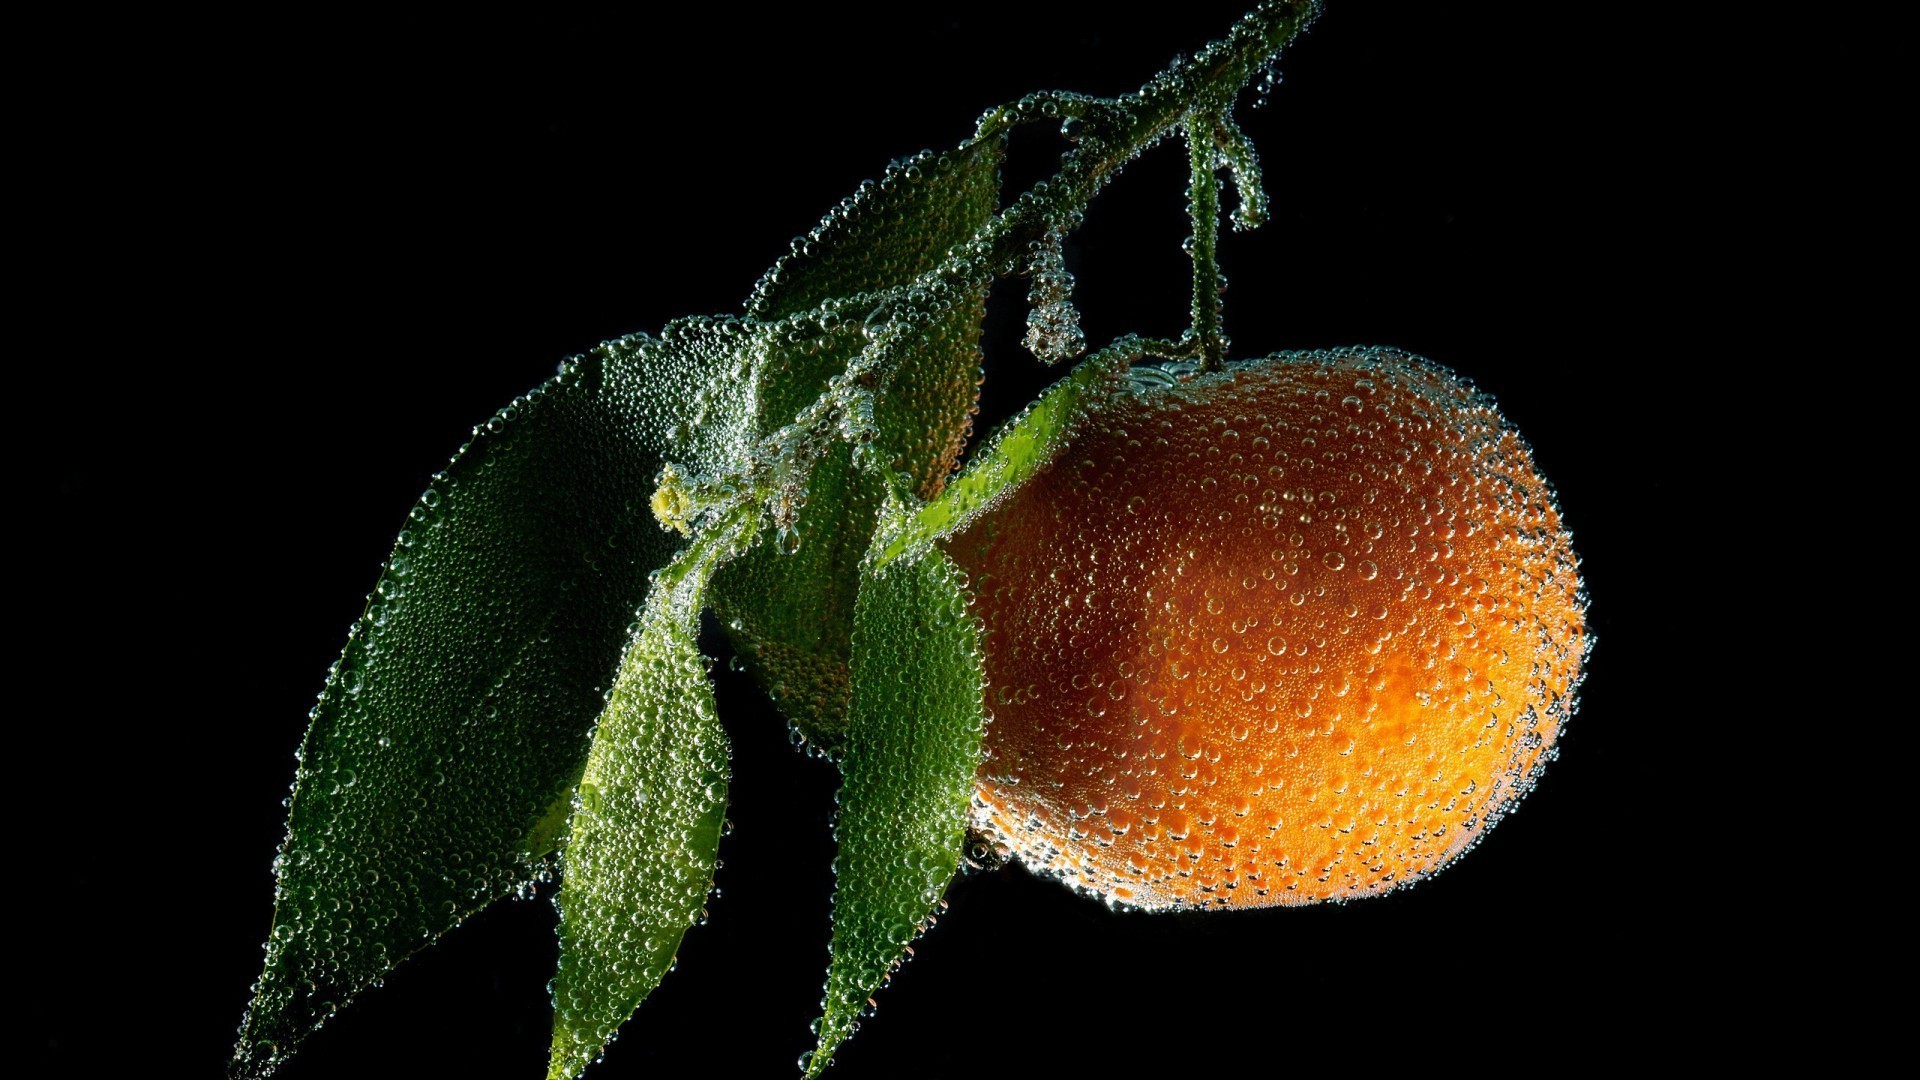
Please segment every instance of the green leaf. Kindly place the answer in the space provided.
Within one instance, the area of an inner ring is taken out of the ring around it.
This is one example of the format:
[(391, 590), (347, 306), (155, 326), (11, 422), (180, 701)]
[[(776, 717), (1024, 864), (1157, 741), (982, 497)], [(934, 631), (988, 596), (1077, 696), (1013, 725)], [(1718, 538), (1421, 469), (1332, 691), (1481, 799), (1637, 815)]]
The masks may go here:
[(943, 552), (931, 549), (918, 559), (901, 559), (862, 575), (852, 646), (852, 698), (836, 829), (834, 925), (819, 1044), (808, 1065), (808, 1076), (819, 1074), (926, 922), (959, 865), (983, 734), (983, 660), (978, 623), (968, 609), (963, 575)]
[(568, 1080), (587, 1067), (670, 968), (683, 933), (699, 919), (712, 882), (726, 804), (728, 741), (716, 710), (713, 689), (694, 639), (708, 581), (717, 565), (746, 546), (758, 512), (746, 507), (704, 531), (656, 581), (594, 734), (562, 856), (560, 960), (553, 986), (555, 1013), (548, 1076)]
[[(1003, 139), (993, 136), (893, 166), (878, 183), (869, 182), (834, 211), (760, 282), (748, 304), (749, 316), (763, 319), (794, 318), (812, 335), (806, 348), (785, 348), (760, 369), (757, 430), (765, 435), (791, 422), (870, 343), (868, 333), (891, 319), (911, 323), (911, 339), (890, 379), (876, 390), (873, 412), (876, 463), (906, 479), (921, 499), (937, 494), (960, 456), (977, 406), (986, 287), (913, 293), (906, 287), (989, 220), (997, 208)], [(840, 443), (816, 464), (790, 552), (770, 542), (723, 569), (714, 582), (713, 602), (737, 648), (784, 713), (814, 737), (832, 740), (844, 726), (849, 688), (847, 666), (857, 569), (879, 508), (879, 487), (852, 463), (849, 447)]]
[(476, 910), (537, 878), (560, 835), (587, 752), (586, 734), (599, 713), (632, 619), (648, 594), (648, 575), (671, 557), (675, 541), (655, 523), (647, 502), (664, 458), (713, 466), (738, 454), (751, 385), (729, 335), (712, 326), (690, 326), (663, 341), (637, 337), (603, 345), (483, 424), (417, 504), (312, 713), (290, 804), (288, 832), (277, 861), (276, 907), (264, 965), (231, 1065), (235, 1076), (263, 1076), (353, 995)]

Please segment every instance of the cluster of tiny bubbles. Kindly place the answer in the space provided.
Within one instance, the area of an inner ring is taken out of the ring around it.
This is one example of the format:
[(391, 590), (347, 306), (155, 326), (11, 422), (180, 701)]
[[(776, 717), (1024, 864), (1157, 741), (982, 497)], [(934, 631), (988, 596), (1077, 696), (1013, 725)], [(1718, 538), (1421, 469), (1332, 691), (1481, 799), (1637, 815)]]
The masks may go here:
[(1271, 64), (1262, 70), (1255, 80), (1254, 85), (1256, 97), (1252, 106), (1257, 109), (1263, 108), (1267, 105), (1273, 92), (1283, 81), (1282, 72), (1277, 64)]
[(1052, 232), (1032, 244), (1029, 250), (1030, 279), (1028, 300), (1030, 309), (1023, 346), (1044, 363), (1056, 363), (1078, 355), (1085, 349), (1085, 336), (1079, 325), (1080, 316), (1071, 299), (1074, 281), (1064, 261), (1064, 233)]
[(1069, 96), (1051, 91), (1036, 91), (1028, 94), (1010, 104), (992, 107), (983, 113), (976, 124), (976, 139), (1000, 134), (1012, 126), (1046, 119), (1050, 120), (1066, 115), (1074, 115), (1077, 110), (1070, 104), (1063, 106), (1063, 100)]
[(973, 824), (1031, 865), (1116, 904), (1131, 906), (1252, 906), (1369, 896), (1430, 875), (1465, 852), (1531, 788), (1569, 716), (1587, 643), (1576, 561), (1552, 496), (1515, 431), (1469, 383), (1427, 361), (1391, 349), (1282, 354), (1198, 376), (1173, 365), (1139, 365), (1025, 489), (950, 547), (974, 578), (990, 631), (986, 653), (995, 709)]

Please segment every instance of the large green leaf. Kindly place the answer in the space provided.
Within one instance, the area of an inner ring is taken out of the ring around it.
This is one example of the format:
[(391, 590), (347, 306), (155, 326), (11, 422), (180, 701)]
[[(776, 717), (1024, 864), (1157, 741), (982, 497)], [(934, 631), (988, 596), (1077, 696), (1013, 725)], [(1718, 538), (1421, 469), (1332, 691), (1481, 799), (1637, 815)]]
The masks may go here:
[[(939, 492), (965, 444), (976, 405), (980, 374), (979, 336), (985, 313), (985, 286), (935, 295), (906, 295), (905, 287), (983, 225), (996, 212), (1003, 141), (991, 136), (947, 152), (898, 163), (836, 209), (760, 282), (748, 304), (748, 315), (760, 319), (792, 318), (810, 337), (807, 348), (789, 348), (765, 362), (759, 374), (757, 429), (763, 434), (783, 428), (870, 342), (868, 332), (892, 318), (910, 324), (894, 374), (876, 390), (873, 413), (878, 464), (905, 478), (922, 499)], [(879, 507), (879, 489), (841, 443), (816, 465), (794, 535), (799, 547), (789, 551), (771, 541), (723, 569), (714, 582), (713, 601), (735, 644), (785, 714), (815, 736), (831, 738), (844, 726), (848, 695), (847, 666), (857, 570)]]
[(670, 328), (669, 341), (638, 337), (603, 345), (486, 422), (418, 502), (312, 713), (290, 804), (288, 832), (277, 861), (276, 908), (264, 966), (236, 1046), (234, 1075), (264, 1075), (349, 998), (469, 914), (535, 878), (559, 838), (588, 749), (585, 735), (600, 712), (632, 620), (648, 594), (648, 575), (671, 557), (674, 540), (655, 523), (648, 504), (663, 459), (716, 468), (738, 457), (753, 390), (732, 330), (703, 324)]
[(728, 741), (716, 710), (712, 685), (694, 641), (708, 581), (716, 565), (743, 547), (758, 510), (748, 509), (707, 529), (655, 583), (594, 734), (562, 856), (560, 960), (553, 986), (555, 1014), (548, 1075), (556, 1080), (578, 1076), (669, 970), (684, 931), (698, 919), (711, 886), (726, 803)]
[(978, 623), (968, 609), (962, 574), (943, 552), (931, 549), (918, 557), (870, 564), (861, 581), (852, 645), (852, 697), (836, 828), (838, 846), (831, 955), (818, 1044), (807, 1073), (818, 1076), (923, 926), (959, 865), (982, 739), (983, 664)]

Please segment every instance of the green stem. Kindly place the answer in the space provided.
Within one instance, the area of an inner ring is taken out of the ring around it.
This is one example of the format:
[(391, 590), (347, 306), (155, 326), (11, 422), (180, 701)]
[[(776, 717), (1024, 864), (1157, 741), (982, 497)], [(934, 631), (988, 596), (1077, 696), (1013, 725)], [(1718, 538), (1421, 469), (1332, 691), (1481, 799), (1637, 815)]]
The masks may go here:
[[(1080, 120), (1074, 148), (1063, 155), (1058, 173), (1020, 196), (918, 279), (889, 290), (882, 306), (927, 290), (973, 291), (989, 286), (994, 278), (1027, 269), (1048, 238), (1078, 226), (1090, 201), (1123, 166), (1185, 124), (1196, 156), (1204, 150), (1217, 162), (1216, 131), (1244, 86), (1320, 13), (1320, 0), (1265, 0), (1234, 25), (1225, 39), (1211, 43), (1192, 58), (1177, 60), (1134, 93), (1111, 99), (1055, 94), (1035, 95), (983, 115), (974, 139), (1000, 138), (1012, 126), (1066, 115)], [(790, 430), (763, 441), (765, 457), (789, 461), (787, 489), (802, 484), (821, 448), (799, 461), (792, 448), (815, 440), (784, 435), (819, 432), (830, 410), (851, 404), (850, 390), (886, 387), (915, 336), (902, 325), (877, 335), (819, 400), (798, 413)], [(1218, 213), (1218, 186), (1209, 163), (1209, 184), (1200, 184), (1208, 208), (1197, 208), (1211, 227), (1196, 230), (1195, 324), (1181, 352), (1197, 353), (1204, 370), (1219, 369), (1225, 343), (1219, 332), (1218, 272), (1213, 260)], [(1214, 292), (1202, 301), (1203, 269)], [(818, 319), (817, 312), (793, 315), (795, 323)], [(911, 323), (911, 305), (901, 322)]]
[(1214, 118), (1194, 113), (1186, 124), (1190, 172), (1188, 195), (1192, 232), (1188, 250), (1193, 264), (1190, 334), (1199, 352), (1203, 371), (1220, 371), (1224, 365), (1225, 342), (1221, 330), (1221, 290), (1224, 283), (1216, 262), (1219, 227), (1219, 181), (1217, 175), (1219, 159), (1214, 140)]
[(965, 470), (933, 499), (902, 519), (882, 525), (893, 532), (867, 556), (878, 569), (899, 558), (921, 554), (930, 543), (961, 533), (1008, 491), (1013, 490), (1046, 465), (1087, 402), (1144, 356), (1186, 360), (1193, 355), (1188, 343), (1128, 335), (1091, 354), (1015, 418), (1001, 427), (972, 455)]
[(1215, 140), (1236, 190), (1238, 202), (1232, 215), (1233, 226), (1238, 230), (1251, 230), (1266, 221), (1269, 211), (1258, 155), (1250, 140), (1231, 115), (1223, 113), (1215, 118)]
[(744, 501), (725, 510), (714, 520), (708, 523), (672, 561), (655, 573), (651, 589), (662, 593), (669, 610), (682, 620), (697, 619), (699, 611), (694, 598), (680, 595), (689, 591), (688, 586), (697, 586), (690, 591), (697, 594), (718, 565), (741, 552), (760, 525), (760, 507), (751, 501)]
[[(1264, 67), (1320, 13), (1320, 0), (1268, 0), (1242, 18), (1223, 40), (1212, 43), (1190, 60), (1177, 61), (1133, 94), (1114, 99), (1075, 102), (1076, 111), (1088, 122), (1080, 143), (1063, 157), (1060, 172), (1049, 182), (1025, 193), (985, 227), (970, 246), (974, 257), (946, 261), (932, 273), (958, 283), (981, 284), (980, 273), (1006, 272), (1019, 267), (1031, 245), (1050, 231), (1076, 223), (1090, 201), (1123, 166), (1176, 129), (1193, 113), (1222, 116), (1256, 71)], [(1011, 106), (991, 111), (982, 120), (979, 137), (995, 135), (1009, 126), (1030, 119)]]

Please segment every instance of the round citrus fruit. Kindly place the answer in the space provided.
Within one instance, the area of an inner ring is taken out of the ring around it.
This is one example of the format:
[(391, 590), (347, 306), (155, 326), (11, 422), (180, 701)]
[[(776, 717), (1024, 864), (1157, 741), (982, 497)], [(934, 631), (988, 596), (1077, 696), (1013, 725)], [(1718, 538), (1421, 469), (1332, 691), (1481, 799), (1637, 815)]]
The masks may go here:
[(1585, 600), (1567, 530), (1525, 444), (1487, 397), (1439, 366), (1395, 350), (1281, 354), (1203, 375), (1142, 368), (1085, 415), (1043, 471), (949, 546), (969, 575), (984, 624), (989, 721), (974, 823), (1027, 864), (1121, 905), (1257, 907), (1369, 896), (1432, 874), (1474, 844), (1534, 784), (1570, 713), (1585, 651)]

